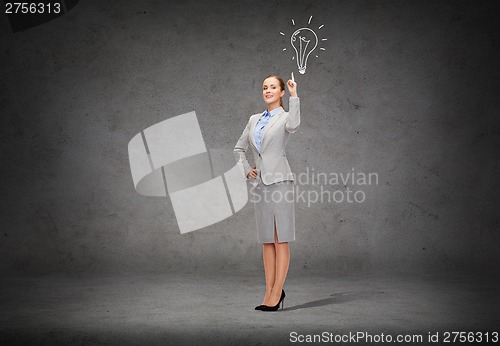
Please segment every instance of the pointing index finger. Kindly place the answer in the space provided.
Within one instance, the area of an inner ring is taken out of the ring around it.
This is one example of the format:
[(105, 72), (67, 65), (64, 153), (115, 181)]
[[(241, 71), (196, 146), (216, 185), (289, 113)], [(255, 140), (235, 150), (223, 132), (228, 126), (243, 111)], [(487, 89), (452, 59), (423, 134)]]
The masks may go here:
[(295, 82), (294, 77), (294, 75), (292, 71), (291, 73), (291, 77), (293, 82)]

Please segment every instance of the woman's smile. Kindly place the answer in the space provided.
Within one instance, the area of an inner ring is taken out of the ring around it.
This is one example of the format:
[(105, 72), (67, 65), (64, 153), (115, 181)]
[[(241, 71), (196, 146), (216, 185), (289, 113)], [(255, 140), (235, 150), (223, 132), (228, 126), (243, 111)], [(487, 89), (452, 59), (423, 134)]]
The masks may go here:
[(274, 77), (270, 77), (263, 81), (263, 97), (265, 102), (268, 106), (269, 110), (271, 110), (279, 106), (281, 97), (284, 95), (284, 90), (281, 90), (280, 82)]

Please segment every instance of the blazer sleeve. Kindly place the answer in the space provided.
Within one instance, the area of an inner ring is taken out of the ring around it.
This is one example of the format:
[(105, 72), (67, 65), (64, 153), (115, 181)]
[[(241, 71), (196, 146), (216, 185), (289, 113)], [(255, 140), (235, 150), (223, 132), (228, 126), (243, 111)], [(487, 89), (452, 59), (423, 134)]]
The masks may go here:
[(300, 124), (300, 101), (299, 97), (295, 96), (290, 96), (289, 101), (289, 116), (287, 122), (286, 120), (285, 128), (287, 132), (292, 133), (296, 132)]
[(237, 164), (241, 172), (246, 180), (248, 180), (247, 175), (251, 170), (251, 168), (248, 162), (246, 155), (246, 151), (248, 147), (249, 143), (250, 120), (246, 126), (234, 149), (234, 153)]

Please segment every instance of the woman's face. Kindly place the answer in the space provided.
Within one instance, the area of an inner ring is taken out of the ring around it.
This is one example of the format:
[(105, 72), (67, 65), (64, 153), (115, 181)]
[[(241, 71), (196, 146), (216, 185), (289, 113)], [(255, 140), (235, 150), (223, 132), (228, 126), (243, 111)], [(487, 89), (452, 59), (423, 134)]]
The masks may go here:
[(279, 103), (280, 98), (284, 95), (284, 90), (281, 90), (280, 84), (277, 78), (273, 77), (268, 77), (270, 78), (265, 79), (263, 83), (263, 96), (265, 103), (269, 105), (274, 103), (277, 102)]

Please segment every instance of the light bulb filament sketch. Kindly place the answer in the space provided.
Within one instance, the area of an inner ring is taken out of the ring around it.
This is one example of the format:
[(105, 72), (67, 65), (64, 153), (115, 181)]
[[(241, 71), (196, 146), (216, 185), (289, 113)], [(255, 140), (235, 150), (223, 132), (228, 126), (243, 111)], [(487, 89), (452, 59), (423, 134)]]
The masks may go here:
[[(300, 74), (305, 74), (309, 58), (312, 52), (315, 51), (317, 46), (318, 46), (318, 42), (322, 42), (322, 43), (328, 39), (323, 38), (319, 41), (317, 35), (314, 30), (308, 27), (303, 27), (296, 30), (291, 34), (290, 41), (292, 47), (294, 48), (295, 54), (292, 58), (292, 60), (295, 60)], [(309, 25), (312, 19), (311, 15), (307, 23)], [(295, 22), (292, 18), (291, 22), (293, 26), (295, 26)], [(318, 27), (318, 31), (325, 26), (322, 25)], [(326, 49), (323, 47), (318, 48), (323, 51)], [(286, 35), (280, 31), (280, 35)], [(282, 51), (288, 50), (284, 47)], [(315, 55), (316, 59), (319, 55)]]
[(307, 66), (307, 62), (309, 55), (313, 52), (317, 45), (318, 41), (317, 36), (314, 31), (308, 28), (302, 28), (297, 30), (292, 34), (291, 39), (291, 44), (295, 51), (296, 52), (297, 62), (299, 73), (304, 74)]

